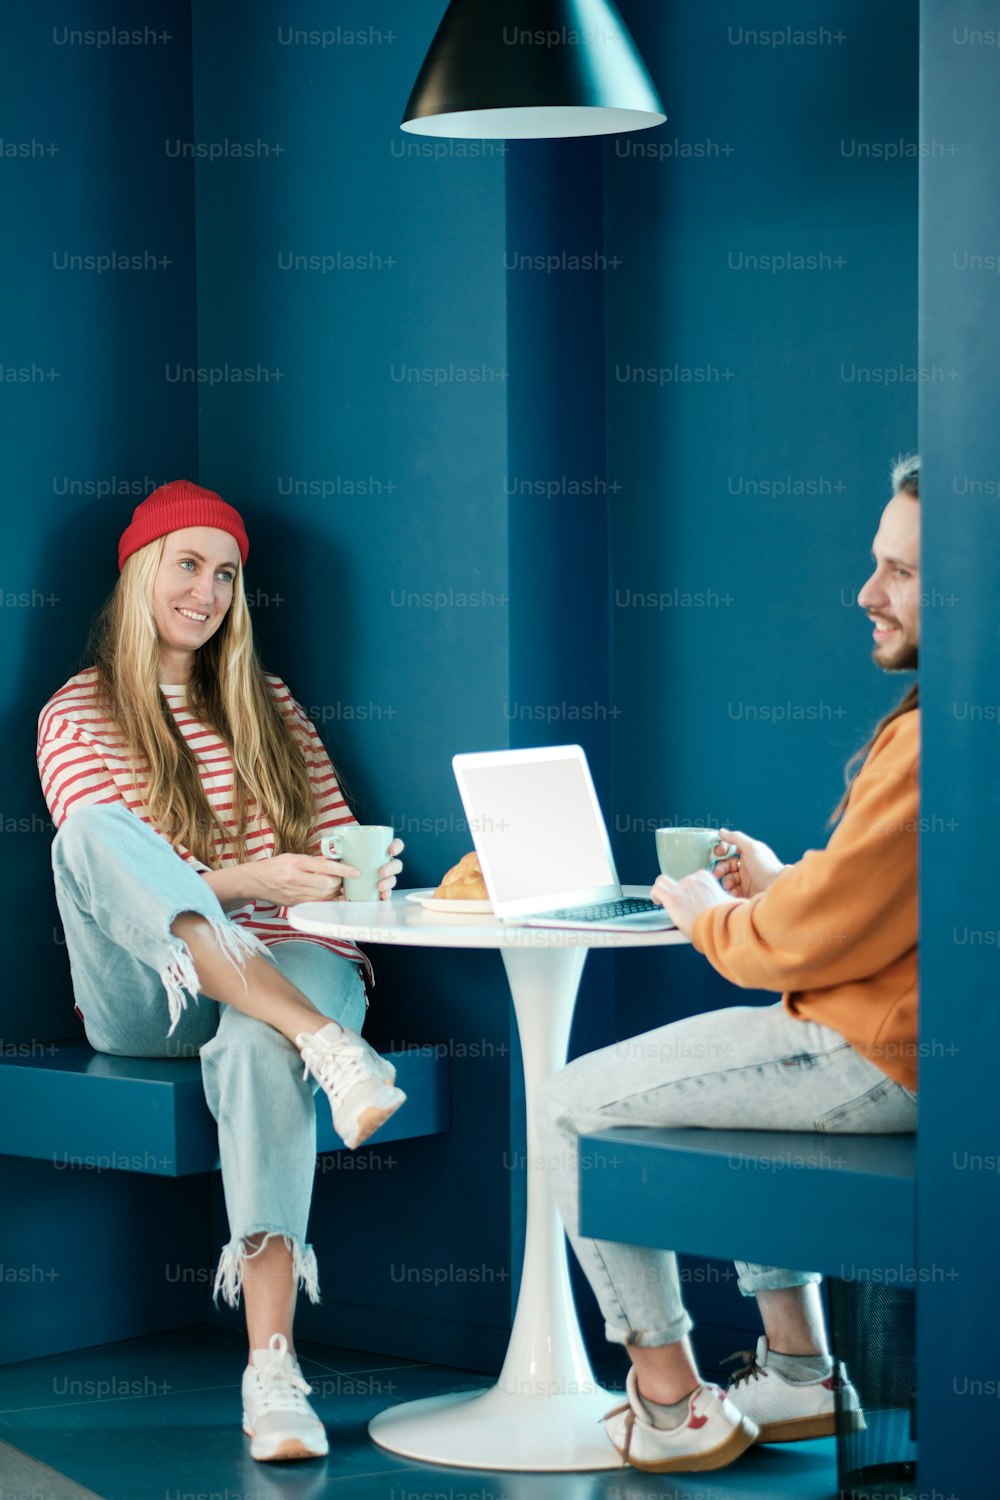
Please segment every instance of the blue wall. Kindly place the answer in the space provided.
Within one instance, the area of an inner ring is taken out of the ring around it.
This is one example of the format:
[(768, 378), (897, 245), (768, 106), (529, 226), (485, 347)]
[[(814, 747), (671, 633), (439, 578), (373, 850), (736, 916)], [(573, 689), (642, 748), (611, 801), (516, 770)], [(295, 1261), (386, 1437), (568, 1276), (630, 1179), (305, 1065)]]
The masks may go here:
[[(510, 665), (504, 713), (511, 747), (572, 742), (584, 745), (603, 806), (612, 807), (611, 742), (617, 711), (612, 691), (609, 643), (608, 494), (606, 484), (604, 361), (603, 145), (597, 140), (511, 143), (507, 171), (507, 219), (504, 264), (507, 272), (508, 410), (508, 452), (504, 489), (508, 520), (510, 616)], [(587, 955), (570, 1040), (571, 1056), (613, 1041), (612, 955), (598, 950)], [(525, 1151), (523, 1078), (519, 1066), (511, 1066), (511, 1153), (519, 1161)], [(603, 1323), (573, 1257), (570, 1271), (581, 1290), (579, 1302), (592, 1348), (603, 1345)], [(523, 1235), (524, 1173), (517, 1173), (511, 1200), (512, 1264), (519, 1279)], [(517, 1039), (512, 1025), (513, 1059), (517, 1059)]]
[[(843, 788), (843, 763), (906, 684), (871, 667), (869, 632), (853, 595), (869, 572), (869, 546), (889, 492), (888, 460), (916, 443), (916, 383), (874, 373), (916, 366), (917, 172), (915, 160), (858, 156), (869, 144), (914, 139), (916, 129), (917, 15), (909, 1), (790, 4), (622, 8), (661, 93), (669, 120), (657, 130), (613, 138), (605, 144), (607, 457), (611, 498), (612, 652), (616, 717), (613, 730), (615, 834), (623, 874), (652, 879), (656, 872), (652, 829), (664, 823), (726, 824), (765, 840), (787, 861), (827, 842), (825, 820)], [(704, 1009), (777, 997), (733, 990), (691, 950), (621, 955), (616, 960), (617, 1026), (621, 1035)], [(756, 1325), (755, 1308), (737, 1296), (728, 1268), (699, 1268), (686, 1285), (697, 1322)], [(814, 45), (766, 46), (752, 39), (787, 28), (815, 35)]]
[[(37, 715), (43, 702), (76, 668), (87, 626), (116, 578), (116, 540), (142, 495), (173, 474), (197, 471), (195, 405), (192, 390), (163, 383), (165, 350), (190, 363), (195, 354), (192, 163), (167, 159), (163, 137), (190, 132), (190, 25), (187, 5), (163, 0), (151, 16), (155, 39), (142, 46), (99, 47), (73, 37), (109, 25), (108, 4), (60, 5), (13, 0), (0, 15), (0, 174), (3, 208), (0, 218), (0, 436), (5, 472), (0, 658), (3, 664), (0, 894), (7, 930), (4, 985), (0, 991), (0, 1052), (34, 1056), (47, 1040), (79, 1033), (53, 892), (49, 852), (53, 831), (38, 784), (34, 753)], [(6, 1279), (0, 1316), (0, 1362), (190, 1322), (199, 1290), (166, 1280), (164, 1266), (204, 1258), (208, 1195), (201, 1178), (154, 1188), (150, 1178), (0, 1158), (0, 1257)], [(153, 1257), (144, 1230), (154, 1209), (166, 1216)], [(138, 257), (135, 269), (112, 269), (87, 257)]]
[[(76, 670), (88, 624), (117, 578), (117, 538), (142, 496), (165, 479), (197, 467), (194, 391), (164, 382), (165, 350), (190, 364), (195, 356), (192, 163), (167, 158), (163, 139), (190, 133), (190, 27), (187, 4), (162, 3), (155, 9), (155, 41), (148, 45), (96, 47), (71, 38), (109, 25), (109, 6), (97, 2), (71, 7), (17, 0), (3, 8), (0, 59), (3, 213), (0, 217), (0, 360), (6, 372), (0, 387), (0, 434), (5, 460), (3, 596), (22, 599), (1, 608), (3, 789), (2, 900), (11, 931), (33, 934), (31, 943), (16, 947), (0, 1001), (0, 1038), (12, 1041), (63, 1036), (76, 1029), (48, 862), (52, 830), (38, 784), (34, 755), (36, 719), (43, 702)], [(78, 257), (137, 256), (141, 269), (73, 269)]]
[[(889, 492), (888, 461), (916, 441), (916, 384), (876, 384), (878, 372), (916, 365), (916, 163), (861, 160), (844, 154), (854, 141), (913, 140), (916, 124), (917, 15), (908, 0), (871, 7), (858, 0), (835, 7), (843, 45), (768, 48), (735, 42), (752, 27), (829, 27), (830, 7), (817, 4), (728, 7), (681, 10), (633, 4), (626, 12), (665, 100), (669, 121), (660, 130), (615, 138), (606, 147), (608, 253), (621, 263), (607, 273), (608, 474), (620, 487), (611, 510), (615, 695), (623, 711), (614, 731), (616, 823), (627, 869), (656, 869), (649, 829), (660, 822), (728, 823), (769, 841), (786, 860), (825, 840), (824, 822), (842, 787), (843, 763), (902, 687), (869, 666), (868, 631), (853, 594), (868, 574), (870, 543)], [(747, 257), (820, 257), (821, 270), (751, 270)], [(894, 57), (892, 87), (881, 86), (880, 74), (889, 51)], [(863, 384), (849, 378), (860, 367), (873, 373)]]
[[(313, 715), (364, 821), (393, 821), (407, 842), (407, 884), (433, 885), (470, 845), (450, 766), (453, 751), (505, 742), (510, 602), (504, 486), (507, 422), (504, 145), (414, 141), (398, 132), (398, 117), (437, 20), (437, 0), (386, 9), (382, 26), (362, 4), (338, 6), (337, 25), (376, 37), (369, 45), (317, 47), (294, 36), (330, 28), (328, 5), (296, 6), (293, 30), (268, 10), (196, 1), (193, 7), (194, 139), (210, 151), (224, 142), (262, 142), (260, 155), (196, 161), (198, 367), (206, 372), (234, 366), (268, 374), (247, 384), (208, 376), (199, 389), (199, 474), (244, 509), (252, 541), (247, 578), (263, 655)], [(444, 1043), (451, 1055), (453, 1129), (449, 1136), (377, 1152), (369, 1174), (339, 1169), (318, 1177), (310, 1232), (320, 1257), (323, 1308), (302, 1307), (298, 1326), (309, 1336), (467, 1364), (488, 1364), (502, 1356), (510, 1312), (508, 1123), (509, 1001), (498, 956), (374, 951), (378, 985), (367, 1029), (375, 1042)], [(226, 1225), (217, 1191), (214, 1234), (221, 1244)]]
[(921, 139), (945, 149), (921, 162), (921, 362), (954, 373), (949, 381), (927, 385), (921, 394), (920, 437), (925, 462), (922, 551), (923, 589), (921, 902), (926, 915), (921, 938), (921, 1128), (918, 1140), (917, 1325), (921, 1404), (919, 1490), (970, 1496), (986, 1491), (994, 1463), (986, 1448), (997, 1389), (991, 1336), (1000, 1315), (994, 1262), (1000, 1212), (996, 1123), (992, 1108), (1000, 1030), (997, 1006), (1000, 935), (996, 890), (976, 850), (992, 848), (1000, 837), (1000, 432), (997, 421), (997, 349), (1000, 344), (1000, 299), (997, 288), (1000, 205), (993, 189), (1000, 124), (996, 7), (971, 0), (921, 6), (925, 60), (922, 67)]
[[(60, 381), (3, 387), (9, 468), (24, 503), (3, 586), (11, 592), (52, 589), (56, 603), (2, 611), (8, 692), (3, 810), (12, 830), (3, 869), (18, 930), (38, 935), (0, 1001), (4, 1041), (30, 1045), (77, 1030), (52, 896), (48, 825), (32, 758), (38, 707), (76, 667), (87, 624), (114, 581), (114, 545), (138, 498), (163, 479), (185, 473), (218, 488), (245, 511), (252, 541), (248, 583), (265, 664), (283, 674), (316, 720), (364, 819), (392, 819), (408, 842), (408, 881), (431, 885), (470, 845), (448, 760), (453, 749), (505, 742), (509, 660), (506, 494), (505, 148), (411, 142), (397, 131), (399, 112), (436, 21), (436, 3), (402, 8), (366, 48), (304, 46), (273, 17), (257, 20), (235, 5), (159, 6), (153, 24), (165, 34), (133, 49), (54, 41), (66, 18), (45, 5), (9, 11), (6, 140), (56, 142), (61, 154), (3, 161), (15, 211), (5, 221), (6, 363), (59, 367)], [(509, 1003), (497, 956), (381, 954), (370, 1028), (374, 1041), (445, 1044), (452, 1056), (453, 1135), (384, 1152), (370, 1174), (320, 1171), (313, 1226), (328, 1301), (302, 1314), (302, 1332), (483, 1366), (499, 1361), (510, 1313)], [(133, 274), (56, 272), (51, 256), (152, 250), (172, 263)], [(46, 1349), (89, 1336), (55, 1283), (46, 1289)], [(133, 1273), (164, 1322), (190, 1316), (190, 1294), (171, 1299), (160, 1265), (136, 1265)], [(186, 1260), (202, 1272), (227, 1232), (216, 1181), (211, 1245), (187, 1247)], [(72, 16), (82, 33), (127, 18), (96, 4)], [(64, 1200), (50, 1175), (49, 1198), (32, 1196), (32, 1225)], [(452, 1225), (446, 1257), (456, 1274), (427, 1288), (443, 1259), (439, 1223)], [(298, 8), (295, 28), (324, 27), (324, 7)], [(99, 1222), (109, 1187), (96, 1181), (85, 1199)], [(369, 31), (371, 16), (359, 6), (337, 22)], [(398, 1229), (374, 1245), (367, 1226), (392, 1221)], [(295, 269), (314, 254), (327, 269)], [(138, 1209), (146, 1185), (128, 1180)], [(109, 1263), (108, 1289), (123, 1267)]]
[[(993, 477), (993, 282), (948, 264), (953, 252), (990, 253), (997, 233), (981, 184), (996, 147), (993, 53), (957, 43), (951, 27), (992, 25), (984, 4), (956, 4), (926, 19), (924, 334), (917, 353), (917, 11), (910, 3), (746, 4), (718, 12), (624, 0), (622, 8), (664, 97), (669, 122), (656, 131), (606, 142), (474, 147), (401, 137), (397, 118), (440, 11), (439, 0), (337, 8), (339, 25), (374, 30), (368, 47), (312, 47), (236, 4), (156, 5), (154, 25), (170, 38), (130, 50), (59, 43), (65, 13), (23, 0), (4, 9), (3, 137), (31, 154), (2, 157), (2, 363), (30, 376), (1, 386), (2, 435), (17, 516), (6, 539), (0, 635), (5, 671), (3, 798), (5, 909), (19, 934), (0, 1004), (0, 1039), (13, 1046), (76, 1031), (51, 888), (48, 827), (32, 760), (37, 707), (74, 670), (87, 624), (113, 581), (115, 540), (141, 493), (182, 472), (219, 488), (245, 510), (253, 541), (248, 579), (263, 656), (312, 711), (364, 818), (393, 820), (408, 840), (408, 881), (430, 885), (469, 845), (448, 761), (455, 749), (577, 738), (589, 747), (624, 880), (653, 878), (652, 829), (662, 822), (729, 822), (767, 839), (787, 859), (823, 842), (845, 759), (903, 686), (870, 668), (866, 627), (853, 601), (887, 489), (887, 458), (915, 444), (918, 385), (929, 483), (950, 502), (925, 506), (928, 590), (962, 596), (961, 608), (927, 612), (925, 799), (960, 821), (958, 840), (925, 837), (923, 899), (944, 916), (924, 941), (924, 1030), (963, 1049), (925, 1067), (923, 1260), (960, 1267), (939, 1226), (996, 1215), (992, 1180), (954, 1170), (954, 1152), (992, 1150), (965, 1107), (983, 1094), (996, 948), (958, 943), (955, 930), (993, 931), (988, 890), (964, 851), (996, 821), (995, 718), (959, 718), (955, 701), (995, 706), (995, 491), (951, 498), (956, 481)], [(379, 953), (374, 1040), (446, 1043), (452, 1051), (453, 1135), (372, 1152), (370, 1170), (320, 1169), (313, 1226), (328, 1302), (302, 1311), (302, 1333), (486, 1367), (503, 1351), (517, 1247), (519, 1133), (506, 988), (497, 956)], [(41, 1165), (4, 1162), (0, 1190), (26, 1212), (0, 1245), (5, 1265), (47, 1254), (59, 1278), (21, 1298), (15, 1356), (47, 1321), (46, 1349), (208, 1314), (122, 1246), (117, 1226), (149, 1211), (140, 1179), (68, 1179)], [(737, 998), (694, 953), (619, 958), (591, 957), (573, 1049)], [(93, 1256), (117, 1244), (104, 1289), (127, 1287), (119, 1326), (73, 1318), (72, 1248), (45, 1228), (67, 1209)], [(203, 1232), (206, 1184), (180, 1184), (176, 1212), (199, 1226), (174, 1253), (209, 1264), (226, 1231), (217, 1181), (211, 1187), (211, 1247)], [(977, 1403), (956, 1401), (955, 1380), (990, 1377), (968, 1335), (955, 1336), (934, 1395), (974, 1428)], [(688, 1284), (701, 1328), (752, 1323), (730, 1284)], [(925, 1297), (925, 1359), (942, 1330), (979, 1326), (950, 1284)], [(171, 261), (139, 272), (58, 271), (52, 256), (116, 252)], [(602, 273), (531, 270), (517, 255), (603, 254)], [(986, 1239), (964, 1236), (962, 1296), (987, 1283)], [(752, 31), (825, 27), (817, 46), (769, 47)], [(430, 1289), (419, 1277), (445, 1260), (483, 1276)], [(748, 256), (817, 256), (817, 269), (753, 269)], [(922, 1487), (944, 1489), (945, 1458), (929, 1441)], [(109, 5), (74, 6), (74, 27), (107, 25)], [(318, 2), (298, 7), (294, 26), (321, 29), (329, 18)], [(559, 716), (569, 704), (608, 706), (608, 719)], [(184, 155), (182, 142), (229, 150), (221, 161)], [(366, 1231), (391, 1216), (392, 1240)]]

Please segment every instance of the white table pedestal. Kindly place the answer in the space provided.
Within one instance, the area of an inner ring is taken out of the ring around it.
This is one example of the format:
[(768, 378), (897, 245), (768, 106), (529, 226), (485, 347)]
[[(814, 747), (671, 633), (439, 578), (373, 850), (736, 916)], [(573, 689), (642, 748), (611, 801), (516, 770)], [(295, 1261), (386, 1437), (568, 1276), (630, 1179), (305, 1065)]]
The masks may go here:
[(377, 1444), (401, 1455), (431, 1463), (484, 1469), (565, 1471), (620, 1468), (621, 1461), (605, 1437), (599, 1418), (623, 1398), (596, 1385), (582, 1340), (571, 1295), (563, 1227), (547, 1184), (531, 1102), (542, 1079), (565, 1063), (576, 994), (587, 950), (581, 946), (501, 949), (512, 994), (522, 1051), (527, 1109), (527, 1206), (523, 1273), (509, 1346), (497, 1384), (484, 1392), (440, 1396), (402, 1404), (377, 1415), (369, 1424), (370, 1435)]
[[(440, 948), (499, 948), (505, 964), (520, 1036), (527, 1105), (527, 1214), (522, 1279), (509, 1346), (497, 1384), (485, 1391), (447, 1395), (406, 1403), (380, 1413), (369, 1424), (370, 1435), (383, 1449), (432, 1464), (501, 1471), (577, 1471), (617, 1469), (622, 1463), (605, 1437), (599, 1418), (622, 1399), (596, 1385), (582, 1341), (570, 1290), (564, 1230), (547, 1185), (531, 1104), (541, 1080), (565, 1063), (574, 1006), (587, 948), (667, 946), (688, 942), (677, 930), (609, 931), (531, 928), (501, 924), (493, 917), (432, 915), (397, 892), (390, 901), (367, 903), (304, 902), (289, 909), (289, 921), (302, 931), (369, 942)], [(645, 895), (649, 887), (625, 886), (624, 895)]]

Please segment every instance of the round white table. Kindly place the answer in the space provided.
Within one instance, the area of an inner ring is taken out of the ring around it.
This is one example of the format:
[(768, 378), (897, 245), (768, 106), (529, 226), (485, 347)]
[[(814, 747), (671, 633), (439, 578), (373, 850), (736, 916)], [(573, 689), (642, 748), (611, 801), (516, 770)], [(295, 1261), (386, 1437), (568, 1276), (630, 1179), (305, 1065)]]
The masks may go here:
[[(527, 1108), (527, 1206), (523, 1268), (516, 1311), (505, 1360), (497, 1383), (486, 1391), (444, 1395), (402, 1404), (378, 1414), (368, 1425), (373, 1441), (394, 1453), (435, 1464), (494, 1470), (576, 1471), (619, 1468), (621, 1461), (598, 1424), (602, 1415), (622, 1398), (596, 1384), (583, 1344), (570, 1287), (563, 1228), (545, 1176), (532, 1110)], [(389, 901), (366, 903), (308, 902), (290, 907), (289, 922), (301, 931), (362, 942), (422, 947), (500, 949), (512, 995), (521, 1046), (526, 1101), (530, 1101), (542, 1080), (565, 1063), (576, 997), (587, 949), (676, 945), (689, 941), (675, 929), (630, 932), (512, 926), (489, 916), (441, 915), (406, 900), (407, 892), (396, 892)], [(627, 886), (625, 895), (647, 895), (649, 887)]]

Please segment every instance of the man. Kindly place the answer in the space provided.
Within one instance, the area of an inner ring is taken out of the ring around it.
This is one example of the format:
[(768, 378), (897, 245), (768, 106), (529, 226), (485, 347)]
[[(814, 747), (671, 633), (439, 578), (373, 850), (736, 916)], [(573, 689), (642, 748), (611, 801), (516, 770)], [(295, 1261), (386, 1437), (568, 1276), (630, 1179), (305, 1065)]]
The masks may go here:
[[(690, 1017), (578, 1059), (546, 1081), (538, 1095), (538, 1120), (553, 1187), (571, 1242), (604, 1313), (608, 1340), (626, 1345), (631, 1361), (624, 1404), (605, 1420), (608, 1436), (623, 1458), (640, 1469), (664, 1472), (722, 1467), (756, 1441), (790, 1441), (834, 1432), (834, 1386), (860, 1426), (857, 1395), (829, 1354), (817, 1273), (737, 1262), (740, 1291), (756, 1297), (766, 1332), (726, 1392), (701, 1381), (687, 1337), (692, 1325), (681, 1299), (674, 1252), (581, 1238), (578, 1231), (577, 1152), (579, 1134), (616, 1126), (688, 1126), (884, 1133), (911, 1132), (916, 1127), (917, 963), (918, 694), (915, 684), (848, 765), (864, 761), (830, 820), (837, 823), (826, 848), (785, 867), (768, 846), (738, 830), (719, 830), (739, 855), (678, 882), (661, 875), (650, 893), (719, 972), (740, 987), (768, 989), (783, 996), (774, 1006), (735, 1007)], [(857, 596), (873, 625), (874, 663), (890, 673), (916, 669), (919, 637), (919, 459), (910, 456), (894, 465), (892, 494), (873, 542), (874, 571)]]

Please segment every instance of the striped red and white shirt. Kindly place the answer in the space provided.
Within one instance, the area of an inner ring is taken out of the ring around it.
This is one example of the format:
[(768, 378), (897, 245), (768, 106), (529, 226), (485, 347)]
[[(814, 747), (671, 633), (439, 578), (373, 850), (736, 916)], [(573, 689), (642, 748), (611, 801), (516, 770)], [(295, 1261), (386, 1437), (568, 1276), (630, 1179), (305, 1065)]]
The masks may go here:
[[(79, 807), (96, 804), (122, 804), (159, 833), (131, 773), (121, 730), (103, 714), (97, 700), (97, 668), (91, 667), (71, 678), (46, 704), (39, 715), (37, 759), (43, 793), (57, 829)], [(199, 722), (187, 708), (185, 686), (159, 685), (181, 733), (195, 756), (208, 799), (228, 833), (223, 847), (216, 833), (217, 868), (237, 865), (233, 800), (234, 769), (229, 749), (216, 733)], [(308, 853), (320, 855), (320, 836), (339, 825), (356, 821), (344, 800), (329, 757), (311, 720), (278, 676), (264, 675), (302, 750), (319, 811), (308, 837)], [(229, 919), (249, 929), (267, 945), (306, 938), (359, 963), (368, 989), (372, 982), (371, 964), (351, 942), (299, 932), (287, 921), (287, 908), (257, 898), (226, 912)], [(248, 861), (268, 858), (274, 855), (274, 832), (263, 818), (250, 818), (246, 840)], [(174, 851), (200, 873), (211, 868), (178, 843)]]

